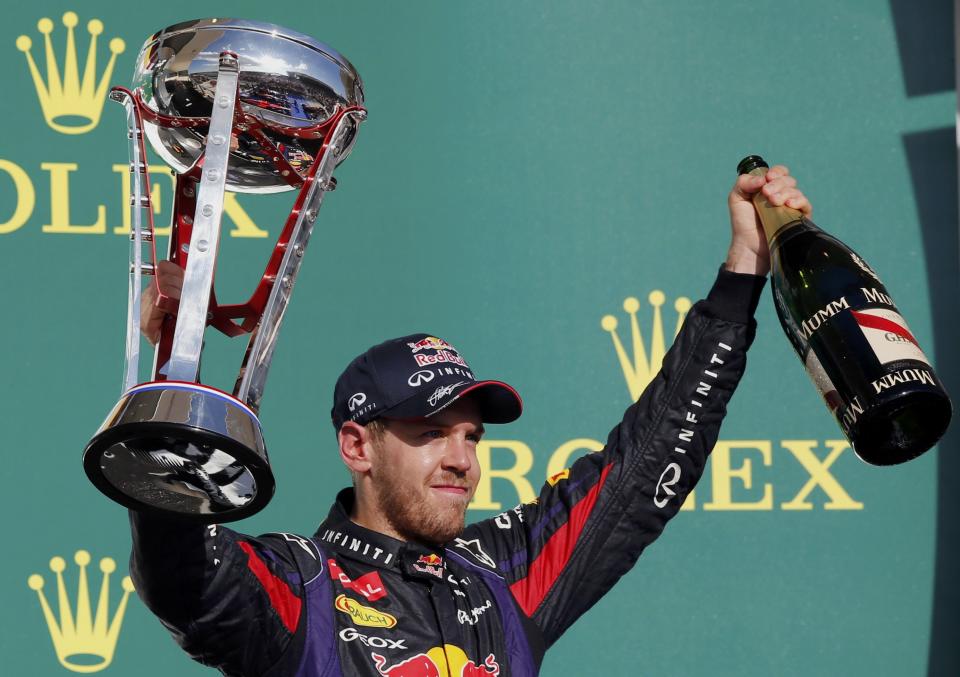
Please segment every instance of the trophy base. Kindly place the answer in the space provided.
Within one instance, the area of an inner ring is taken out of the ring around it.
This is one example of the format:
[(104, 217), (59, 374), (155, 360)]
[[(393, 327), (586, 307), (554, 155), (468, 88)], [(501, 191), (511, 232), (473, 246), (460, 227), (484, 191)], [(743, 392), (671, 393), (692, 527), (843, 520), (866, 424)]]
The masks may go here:
[(158, 513), (205, 524), (236, 521), (262, 510), (273, 495), (275, 484), (268, 462), (259, 421), (253, 411), (236, 398), (196, 383), (153, 382), (136, 386), (125, 393), (84, 450), (83, 463), (87, 475), (97, 488), (111, 499), (135, 511)]

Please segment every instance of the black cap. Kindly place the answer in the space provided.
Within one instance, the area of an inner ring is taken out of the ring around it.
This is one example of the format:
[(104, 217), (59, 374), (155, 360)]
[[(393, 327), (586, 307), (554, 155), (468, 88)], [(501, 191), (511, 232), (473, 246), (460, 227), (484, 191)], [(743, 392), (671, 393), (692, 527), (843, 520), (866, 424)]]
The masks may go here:
[(500, 381), (476, 380), (471, 369), (455, 348), (444, 340), (428, 334), (419, 333), (386, 341), (371, 348), (351, 362), (338, 379), (334, 391), (334, 404), (331, 412), (333, 425), (338, 432), (346, 420), (363, 424), (380, 417), (404, 419), (426, 418), (442, 410), (467, 393), (472, 393), (479, 405), (482, 421), (492, 423), (506, 423), (517, 419), (522, 411), (522, 399), (512, 387)]
[(738, 175), (746, 174), (759, 167), (769, 168), (769, 166), (760, 155), (750, 155), (740, 161), (737, 167), (737, 171)]

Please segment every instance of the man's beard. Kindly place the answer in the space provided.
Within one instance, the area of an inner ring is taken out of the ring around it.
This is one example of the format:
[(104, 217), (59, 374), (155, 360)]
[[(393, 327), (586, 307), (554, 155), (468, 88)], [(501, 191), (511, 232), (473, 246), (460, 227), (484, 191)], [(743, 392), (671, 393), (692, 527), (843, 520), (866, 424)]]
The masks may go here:
[[(386, 473), (381, 477), (378, 492), (380, 507), (386, 520), (403, 539), (437, 545), (443, 545), (461, 534), (465, 523), (466, 501), (461, 507), (453, 502), (446, 502), (443, 508), (435, 508), (425, 501), (420, 500), (424, 492), (413, 492), (396, 481), (392, 474)], [(424, 489), (429, 492), (429, 488)]]

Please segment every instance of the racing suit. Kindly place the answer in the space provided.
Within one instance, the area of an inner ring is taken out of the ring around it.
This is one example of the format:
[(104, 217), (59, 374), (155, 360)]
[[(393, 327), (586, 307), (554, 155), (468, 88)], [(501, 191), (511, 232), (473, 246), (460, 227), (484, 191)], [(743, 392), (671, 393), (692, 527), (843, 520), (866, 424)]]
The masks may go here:
[(656, 377), (611, 433), (602, 452), (587, 454), (545, 484), (536, 500), (469, 527), (441, 551), (364, 529), (349, 520), (353, 489), (343, 490), (313, 538), (281, 533), (253, 538), (218, 525), (200, 526), (132, 512), (133, 542), (131, 573), (139, 595), (192, 657), (229, 675), (317, 676), (352, 675), (430, 676), (537, 675), (544, 652), (627, 571), (679, 508), (700, 477), (731, 396), (745, 366), (745, 354), (754, 334), (753, 314), (764, 282), (763, 278), (721, 271), (707, 298), (693, 307)]

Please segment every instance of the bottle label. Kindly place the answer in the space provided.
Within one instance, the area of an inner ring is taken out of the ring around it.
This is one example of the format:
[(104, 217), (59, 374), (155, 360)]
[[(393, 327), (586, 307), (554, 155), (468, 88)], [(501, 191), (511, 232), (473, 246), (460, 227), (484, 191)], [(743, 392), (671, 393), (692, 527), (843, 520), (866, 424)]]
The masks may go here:
[(841, 407), (843, 403), (842, 399), (833, 383), (830, 379), (812, 348), (807, 353), (804, 364), (808, 374), (821, 394), (831, 413), (835, 414), (837, 410)]
[(803, 340), (808, 341), (813, 334), (831, 318), (844, 310), (850, 310), (850, 305), (846, 297), (841, 297), (837, 300), (831, 301), (805, 320), (800, 323), (799, 333)]
[(928, 361), (901, 315), (894, 311), (880, 308), (861, 309), (850, 311), (877, 357), (882, 364), (903, 360), (912, 360), (919, 361), (929, 366)]

